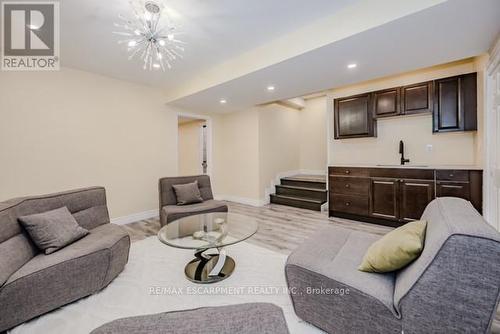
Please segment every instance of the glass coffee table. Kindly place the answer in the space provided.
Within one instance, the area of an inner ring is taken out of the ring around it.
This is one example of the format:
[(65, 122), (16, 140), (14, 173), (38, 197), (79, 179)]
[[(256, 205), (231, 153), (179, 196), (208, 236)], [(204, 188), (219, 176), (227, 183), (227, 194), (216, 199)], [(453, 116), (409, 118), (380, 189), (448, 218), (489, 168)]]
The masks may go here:
[[(190, 249), (195, 251), (195, 258), (185, 266), (185, 275), (191, 281), (197, 283), (212, 283), (221, 281), (230, 276), (233, 272), (235, 268), (235, 260), (226, 254), (224, 247), (246, 240), (256, 233), (258, 229), (258, 222), (254, 219), (250, 217), (238, 214), (230, 213), (209, 213), (186, 217), (172, 222), (163, 227), (158, 233), (158, 237), (160, 241), (168, 246), (185, 249)], [(214, 250), (218, 252), (210, 252), (209, 250)]]

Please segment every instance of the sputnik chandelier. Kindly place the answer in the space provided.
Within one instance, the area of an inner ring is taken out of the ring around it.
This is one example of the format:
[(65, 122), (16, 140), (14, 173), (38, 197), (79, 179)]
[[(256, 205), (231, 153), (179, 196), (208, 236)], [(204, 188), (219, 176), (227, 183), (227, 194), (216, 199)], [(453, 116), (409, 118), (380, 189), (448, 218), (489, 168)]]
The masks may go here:
[(156, 1), (130, 0), (133, 13), (133, 18), (128, 18), (119, 14), (120, 23), (115, 23), (115, 27), (122, 29), (113, 33), (125, 38), (117, 43), (127, 45), (129, 53), (129, 60), (136, 59), (140, 59), (143, 63), (143, 70), (170, 69), (174, 61), (181, 58), (185, 43), (177, 39), (178, 32), (167, 14), (163, 5)]

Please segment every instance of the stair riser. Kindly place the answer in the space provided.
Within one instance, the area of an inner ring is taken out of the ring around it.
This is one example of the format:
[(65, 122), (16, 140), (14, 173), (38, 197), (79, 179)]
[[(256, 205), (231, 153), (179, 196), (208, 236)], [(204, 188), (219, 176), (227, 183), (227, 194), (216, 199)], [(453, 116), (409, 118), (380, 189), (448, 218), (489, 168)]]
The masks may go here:
[(282, 198), (271, 196), (271, 203), (295, 207), (299, 208), (312, 210), (317, 211), (321, 211), (321, 204), (317, 203), (303, 202), (299, 200), (297, 200)]
[(295, 180), (291, 180), (281, 179), (281, 184), (284, 185), (300, 187), (309, 188), (319, 189), (326, 190), (326, 183), (318, 182), (299, 181)]
[(293, 196), (306, 198), (319, 200), (323, 202), (327, 202), (327, 195), (326, 191), (324, 192), (313, 191), (309, 190), (297, 189), (283, 188), (285, 187), (276, 186), (276, 194), (280, 195), (289, 196)]

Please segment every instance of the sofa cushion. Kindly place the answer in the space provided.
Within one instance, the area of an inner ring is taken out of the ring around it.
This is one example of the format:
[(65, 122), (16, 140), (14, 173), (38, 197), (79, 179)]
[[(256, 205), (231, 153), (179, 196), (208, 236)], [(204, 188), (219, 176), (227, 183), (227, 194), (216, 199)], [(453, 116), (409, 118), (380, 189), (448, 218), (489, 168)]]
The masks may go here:
[(7, 329), (20, 323), (95, 292), (103, 288), (110, 280), (110, 273), (116, 276), (122, 269), (128, 258), (128, 252), (130, 241), (128, 234), (119, 226), (111, 224), (104, 224), (90, 231), (89, 235), (50, 255), (38, 254), (12, 275), (0, 290), (0, 307), (2, 311), (2, 317), (0, 317), (0, 330)]
[(372, 244), (367, 251), (361, 264), (358, 269), (367, 272), (376, 272), (381, 273), (394, 271), (402, 268), (407, 265), (418, 257), (422, 251), (424, 243), (426, 226), (426, 221), (414, 221), (406, 224), (390, 232), (383, 237)]
[(188, 216), (195, 214), (200, 214), (212, 212), (227, 212), (228, 210), (227, 206), (224, 202), (213, 200), (206, 200), (205, 202), (199, 203), (184, 206), (170, 205), (164, 206), (162, 209), (163, 213), (166, 218), (167, 224), (175, 220)]
[(58, 250), (87, 235), (89, 231), (79, 226), (77, 222), (66, 207), (27, 216), (23, 216), (18, 218), (24, 228), (26, 229), (34, 243), (48, 255)]
[(370, 245), (381, 236), (346, 229), (334, 226), (328, 226), (318, 232), (293, 252), (288, 258), (285, 269), (288, 285), (292, 293), (292, 299), (296, 313), (302, 319), (330, 333), (375, 333), (379, 332), (401, 334), (401, 322), (395, 315), (393, 305), (394, 273), (383, 274), (360, 272), (357, 268), (364, 254)]
[(289, 333), (282, 309), (275, 305), (267, 303), (249, 303), (216, 307), (205, 307), (196, 309), (176, 311), (119, 319), (106, 324), (94, 330), (90, 334), (119, 334), (123, 333), (140, 334), (202, 334), (206, 333), (229, 334), (285, 334)]
[(347, 284), (351, 287), (375, 298), (385, 305), (389, 310), (393, 311), (394, 273), (381, 274), (360, 272), (358, 266), (367, 250), (373, 242), (379, 240), (381, 236), (358, 231), (350, 230), (338, 227), (330, 226), (321, 230), (312, 237), (291, 254), (286, 265), (295, 265), (327, 277), (341, 283)]
[(160, 207), (167, 205), (174, 205), (178, 202), (172, 185), (179, 184), (183, 184), (191, 182), (198, 181), (198, 186), (203, 200), (209, 200), (213, 199), (213, 195), (211, 187), (210, 178), (208, 175), (200, 175), (196, 176), (191, 176), (171, 177), (163, 178), (159, 180), (159, 185)]
[(176, 194), (177, 201), (177, 205), (184, 205), (198, 203), (203, 202), (203, 198), (201, 196), (198, 186), (197, 180), (191, 183), (173, 185), (174, 190)]
[(36, 247), (25, 233), (20, 233), (4, 242), (0, 243), (0, 287), (8, 280), (10, 276), (36, 255), (39, 251), (37, 247)]

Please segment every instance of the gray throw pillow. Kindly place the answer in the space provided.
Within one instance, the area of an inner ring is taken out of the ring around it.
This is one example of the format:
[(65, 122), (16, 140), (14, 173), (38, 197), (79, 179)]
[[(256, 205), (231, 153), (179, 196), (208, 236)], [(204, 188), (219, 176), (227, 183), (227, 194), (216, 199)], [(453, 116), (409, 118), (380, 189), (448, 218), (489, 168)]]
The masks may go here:
[(47, 254), (50, 254), (62, 248), (87, 235), (89, 231), (79, 226), (77, 222), (66, 207), (56, 209), (42, 213), (25, 216), (17, 218), (26, 230), (37, 247)]
[(199, 190), (198, 185), (198, 180), (192, 183), (172, 185), (176, 194), (177, 200), (177, 205), (183, 205), (203, 202), (203, 199)]

